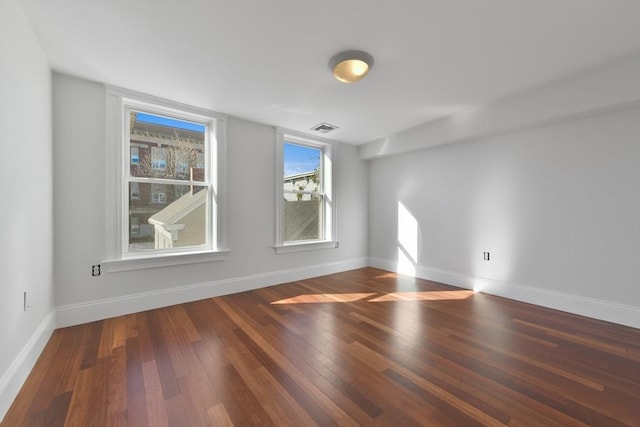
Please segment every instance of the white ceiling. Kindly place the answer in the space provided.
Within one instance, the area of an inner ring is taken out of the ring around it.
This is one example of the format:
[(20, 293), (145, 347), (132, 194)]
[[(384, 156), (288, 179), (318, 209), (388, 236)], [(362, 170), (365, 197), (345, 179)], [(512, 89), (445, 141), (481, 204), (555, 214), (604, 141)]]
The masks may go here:
[[(589, 67), (640, 51), (640, 0), (438, 1), (342, 1), (298, 0), (280, 1), (54, 0), (20, 0), (24, 10), (39, 37), (53, 69), (78, 76), (265, 123), (313, 134), (310, 128), (323, 121), (341, 127), (326, 136), (358, 145), (573, 73)], [(355, 84), (343, 84), (333, 78), (327, 66), (330, 56), (347, 49), (361, 49), (373, 54), (376, 63), (367, 78)]]

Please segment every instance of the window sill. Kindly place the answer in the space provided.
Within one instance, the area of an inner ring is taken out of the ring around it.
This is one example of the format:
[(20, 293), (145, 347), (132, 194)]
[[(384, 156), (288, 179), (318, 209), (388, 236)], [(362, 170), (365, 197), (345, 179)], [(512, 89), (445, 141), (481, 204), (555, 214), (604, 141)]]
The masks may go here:
[(230, 251), (226, 250), (221, 250), (217, 251), (207, 251), (154, 255), (150, 255), (102, 261), (105, 272), (116, 272), (145, 269), (149, 269), (162, 267), (189, 264), (219, 261), (225, 260)]
[(276, 254), (282, 254), (291, 253), (314, 250), (331, 249), (339, 248), (339, 241), (322, 241), (320, 242), (310, 242), (298, 243), (286, 244), (278, 246), (274, 246)]

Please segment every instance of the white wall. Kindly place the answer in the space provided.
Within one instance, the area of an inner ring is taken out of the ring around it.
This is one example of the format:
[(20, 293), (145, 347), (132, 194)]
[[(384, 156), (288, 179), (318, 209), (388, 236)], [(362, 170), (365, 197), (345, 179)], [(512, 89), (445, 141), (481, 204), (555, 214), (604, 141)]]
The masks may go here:
[[(412, 266), (416, 275), (464, 287), (474, 287), (487, 292), (633, 326), (640, 327), (640, 146), (640, 109), (632, 104), (614, 110), (540, 126), (531, 129), (374, 160), (370, 164), (369, 251), (372, 265), (395, 269), (398, 261), (398, 203), (402, 203), (416, 222), (412, 230), (411, 218), (404, 220), (417, 242), (403, 242), (409, 248), (417, 244), (417, 254)], [(491, 261), (483, 261), (483, 251), (490, 251)]]
[(225, 261), (121, 272), (104, 273), (99, 277), (90, 277), (90, 266), (105, 259), (105, 211), (113, 208), (105, 203), (105, 87), (101, 84), (55, 73), (53, 77), (54, 177), (55, 281), (59, 325), (66, 325), (148, 308), (293, 280), (367, 265), (367, 163), (359, 158), (355, 147), (339, 145), (336, 165), (339, 249), (276, 255), (273, 248), (275, 219), (275, 157), (276, 131), (273, 127), (233, 118), (228, 119), (227, 167), (228, 173), (228, 240), (231, 253)]
[[(17, 3), (13, 1), (0, 1), (0, 162), (0, 181), (1, 195), (0, 222), (2, 229), (0, 244), (0, 416), (1, 420), (50, 335), (54, 323), (52, 277), (52, 227), (51, 92), (50, 71), (45, 57), (31, 28)], [(23, 312), (23, 293), (29, 291), (29, 310)]]
[(429, 122), (377, 140), (372, 141), (359, 147), (360, 158), (371, 159), (383, 156), (394, 155), (456, 142), (521, 130), (576, 117), (582, 117), (626, 105), (640, 105), (640, 52), (575, 73), (524, 91), (503, 97), (483, 105), (470, 106), (463, 112)]

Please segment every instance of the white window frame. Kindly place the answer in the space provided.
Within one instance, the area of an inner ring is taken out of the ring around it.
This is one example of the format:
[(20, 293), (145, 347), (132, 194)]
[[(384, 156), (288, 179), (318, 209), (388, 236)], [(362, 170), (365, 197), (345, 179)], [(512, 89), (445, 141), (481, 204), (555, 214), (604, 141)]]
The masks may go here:
[[(274, 248), (277, 254), (282, 254), (310, 250), (339, 248), (339, 243), (337, 237), (337, 210), (334, 181), (335, 169), (334, 153), (336, 152), (336, 142), (331, 140), (307, 135), (303, 133), (281, 128), (276, 128), (277, 138), (276, 161), (276, 232)], [(320, 149), (323, 157), (320, 162), (322, 183), (322, 188), (324, 193), (323, 202), (323, 238), (304, 241), (284, 242), (283, 237), (283, 228), (282, 224), (284, 204), (284, 143), (290, 143)]]
[[(120, 88), (107, 86), (106, 131), (106, 163), (107, 177), (106, 200), (107, 211), (106, 220), (106, 258), (102, 263), (106, 272), (131, 270), (223, 260), (228, 253), (226, 235), (227, 202), (226, 179), (226, 116), (209, 110), (194, 107)], [(206, 125), (210, 133), (205, 137), (206, 151), (205, 161), (207, 176), (204, 183), (208, 188), (207, 196), (208, 216), (207, 243), (200, 247), (177, 248), (139, 252), (130, 252), (128, 246), (129, 219), (128, 212), (129, 199), (128, 186), (130, 169), (129, 134), (127, 113), (132, 109), (194, 122)]]

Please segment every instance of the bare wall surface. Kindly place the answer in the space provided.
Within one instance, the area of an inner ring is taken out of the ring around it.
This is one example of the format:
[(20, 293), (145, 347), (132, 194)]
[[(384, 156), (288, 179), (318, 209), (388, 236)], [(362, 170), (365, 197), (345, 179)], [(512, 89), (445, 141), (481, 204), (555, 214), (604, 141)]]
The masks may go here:
[[(616, 304), (640, 306), (640, 110), (634, 106), (611, 112), (475, 141), (450, 145), (372, 161), (370, 167), (369, 252), (372, 259), (420, 272), (429, 270), (473, 279), (465, 283), (473, 286), (474, 279), (490, 279), (507, 287), (520, 286)], [(490, 252), (490, 261), (483, 261), (484, 251)]]
[(356, 147), (339, 144), (335, 168), (337, 184), (338, 227), (339, 248), (281, 255), (274, 253), (275, 201), (275, 156), (276, 132), (273, 127), (229, 117), (227, 125), (228, 215), (228, 238), (230, 255), (223, 261), (102, 274), (98, 277), (90, 277), (90, 267), (105, 258), (105, 211), (112, 208), (105, 203), (105, 87), (101, 84), (55, 73), (53, 79), (54, 133), (55, 234), (55, 282), (58, 308), (80, 305), (108, 299), (125, 298), (129, 295), (154, 292), (236, 278), (261, 276), (276, 272), (355, 260), (366, 263), (367, 249), (366, 205), (367, 201), (367, 163), (358, 158)]
[[(0, 182), (2, 198), (0, 220), (3, 230), (0, 248), (0, 421), (49, 336), (53, 324), (52, 253), (53, 228), (51, 206), (52, 202), (51, 167), (51, 79), (47, 61), (31, 28), (17, 3), (3, 0), (0, 4), (0, 112)], [(23, 311), (23, 291), (28, 291), (27, 301), (28, 309)]]

